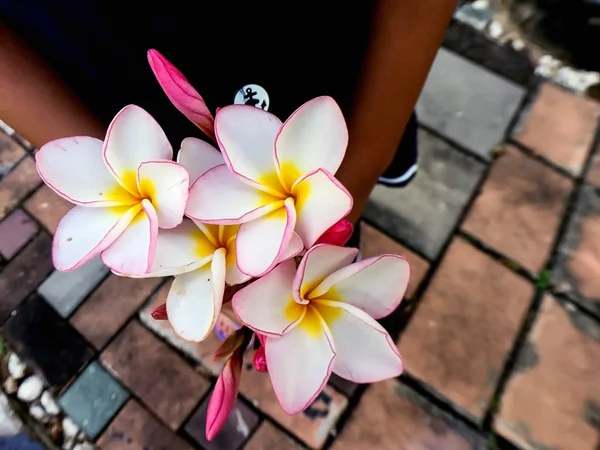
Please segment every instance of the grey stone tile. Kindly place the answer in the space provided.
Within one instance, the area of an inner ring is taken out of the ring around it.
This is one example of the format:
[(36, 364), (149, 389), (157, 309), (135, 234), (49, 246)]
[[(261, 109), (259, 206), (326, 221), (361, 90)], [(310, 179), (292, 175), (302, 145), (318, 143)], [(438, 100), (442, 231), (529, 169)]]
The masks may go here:
[(444, 37), (443, 46), (447, 49), (511, 81), (521, 86), (528, 87), (534, 77), (535, 65), (525, 54), (518, 51), (509, 45), (499, 45), (484, 34), (469, 25), (454, 20), (448, 28)]
[(90, 438), (95, 438), (113, 417), (128, 398), (128, 394), (114, 378), (96, 362), (92, 362), (81, 375), (59, 399), (59, 404), (63, 409), (81, 428)]
[(417, 107), (420, 122), (458, 143), (467, 149), (486, 159), (490, 159), (492, 150), (503, 138), (510, 122), (516, 112), (525, 93), (524, 89), (484, 69), (449, 51), (442, 49), (438, 54), (419, 100)]
[(42, 283), (38, 289), (38, 293), (63, 317), (68, 317), (74, 310), (101, 281), (110, 270), (103, 264), (98, 256), (81, 267), (71, 272), (61, 272), (55, 271)]
[(453, 148), (425, 131), (419, 130), (419, 171), (414, 181), (405, 188), (401, 189), (376, 186), (364, 213), (365, 217), (396, 238), (407, 243), (430, 259), (435, 259), (454, 228), (457, 221), (483, 173), (485, 166), (475, 159)]
[(13, 313), (1, 328), (0, 333), (27, 365), (33, 369), (37, 374), (41, 374), (50, 386), (60, 387), (68, 382), (92, 359), (94, 352), (85, 342), (81, 336), (42, 299), (34, 294), (25, 299)]

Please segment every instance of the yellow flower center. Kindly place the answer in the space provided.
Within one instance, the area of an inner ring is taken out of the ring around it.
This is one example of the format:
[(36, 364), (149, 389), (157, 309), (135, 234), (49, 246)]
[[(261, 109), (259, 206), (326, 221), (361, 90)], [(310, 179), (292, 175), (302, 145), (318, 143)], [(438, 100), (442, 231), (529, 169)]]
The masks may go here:
[(289, 161), (285, 161), (281, 164), (279, 174), (274, 170), (264, 174), (256, 180), (259, 184), (265, 188), (265, 195), (269, 196), (273, 196), (280, 199), (292, 198), (296, 201), (296, 194), (292, 188), (293, 184), (301, 177), (301, 173), (294, 163)]
[(288, 321), (292, 322), (302, 317), (298, 326), (305, 331), (312, 337), (319, 337), (322, 333), (324, 325), (329, 325), (339, 319), (343, 313), (342, 309), (329, 304), (330, 300), (322, 298), (308, 300), (308, 304), (302, 304), (298, 303), (291, 297), (284, 312), (284, 316)]
[(154, 183), (149, 179), (144, 179), (140, 181), (139, 192), (140, 199), (148, 199), (154, 204), (154, 200), (156, 197), (156, 189)]
[(113, 201), (123, 205), (133, 205), (139, 203), (144, 199), (148, 199), (156, 209), (156, 189), (152, 180), (148, 179), (141, 180), (139, 190), (137, 184), (137, 178), (136, 171), (132, 170), (127, 170), (121, 175), (120, 179), (124, 186), (124, 187), (116, 181), (114, 188), (105, 192), (104, 195), (104, 199), (108, 201)]

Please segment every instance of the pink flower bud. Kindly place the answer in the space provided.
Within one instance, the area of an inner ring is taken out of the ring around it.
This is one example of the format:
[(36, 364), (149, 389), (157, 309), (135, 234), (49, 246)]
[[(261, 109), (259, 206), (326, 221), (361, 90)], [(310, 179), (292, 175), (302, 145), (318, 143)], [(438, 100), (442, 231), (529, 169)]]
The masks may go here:
[(214, 439), (225, 423), (234, 405), (238, 394), (242, 366), (243, 346), (241, 351), (236, 351), (227, 362), (217, 381), (208, 405), (207, 411), (206, 428), (206, 436), (209, 441)]
[(174, 106), (213, 140), (215, 139), (214, 128), (214, 119), (205, 102), (201, 95), (196, 91), (182, 73), (157, 51), (151, 48), (147, 53), (148, 61), (155, 76), (161, 87)]
[(265, 346), (266, 340), (266, 336), (262, 334), (256, 333), (255, 333), (259, 341), (262, 346)]
[(327, 244), (339, 246), (344, 246), (349, 239), (352, 235), (353, 231), (353, 224), (349, 221), (345, 219), (342, 219), (331, 227), (317, 240), (316, 244)]
[(253, 364), (256, 371), (261, 372), (266, 372), (268, 371), (265, 353), (265, 348), (266, 347), (262, 346), (255, 351), (253, 360)]

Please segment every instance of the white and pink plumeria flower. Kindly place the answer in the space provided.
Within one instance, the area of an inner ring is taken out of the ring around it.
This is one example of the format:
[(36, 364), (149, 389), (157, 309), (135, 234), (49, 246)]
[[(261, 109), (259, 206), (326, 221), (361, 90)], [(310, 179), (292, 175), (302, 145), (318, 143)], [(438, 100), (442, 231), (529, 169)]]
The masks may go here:
[[(171, 230), (159, 230), (153, 266), (148, 273), (134, 277), (143, 278), (169, 276), (175, 277), (167, 297), (166, 306), (167, 317), (176, 333), (183, 339), (194, 342), (199, 342), (207, 338), (213, 329), (221, 310), (226, 286), (233, 286), (244, 283), (252, 278), (239, 270), (236, 260), (236, 241), (239, 225), (210, 225), (186, 219), (182, 224)], [(301, 239), (296, 236), (291, 242), (286, 251), (282, 256), (283, 261), (299, 254), (303, 249)]]
[[(185, 218), (182, 223), (173, 229), (162, 230), (158, 233), (152, 265), (147, 273), (139, 275), (113, 271), (119, 275), (141, 278), (172, 276), (176, 277), (167, 296), (166, 314), (175, 332), (183, 339), (194, 342), (199, 342), (205, 339), (213, 329), (220, 313), (226, 286), (232, 286), (244, 283), (252, 278), (239, 270), (236, 259), (236, 242), (239, 225), (218, 225), (206, 224)], [(183, 141), (178, 156), (178, 162), (188, 170), (192, 183), (205, 172), (224, 163), (221, 155), (215, 148), (203, 141), (193, 138), (188, 138)], [(303, 249), (303, 244), (298, 236), (294, 235), (282, 257), (281, 261), (298, 255)]]
[(166, 304), (167, 317), (176, 333), (183, 339), (194, 342), (199, 342), (205, 339), (213, 329), (221, 310), (226, 285), (234, 285), (246, 282), (251, 278), (240, 272), (235, 261), (235, 245), (236, 235), (239, 225), (207, 225), (184, 218), (183, 223), (171, 230), (161, 230), (158, 235), (153, 265), (148, 273), (134, 277), (141, 278), (171, 276), (175, 277), (168, 294)]
[(244, 325), (265, 337), (266, 364), (276, 395), (284, 410), (291, 415), (302, 411), (315, 399), (327, 382), (332, 372), (343, 378), (359, 383), (372, 383), (400, 375), (403, 365), (394, 341), (375, 319), (385, 317), (397, 307), (404, 295), (409, 279), (409, 264), (398, 255), (384, 255), (353, 263), (359, 250), (322, 244), (309, 249), (297, 269), (293, 260), (282, 263), (266, 275), (236, 293), (232, 301), (233, 310)]
[[(118, 275), (137, 278), (175, 276), (166, 302), (152, 316), (170, 321), (175, 332), (185, 340), (199, 342), (206, 338), (216, 324), (224, 302), (234, 289), (225, 294), (227, 286), (238, 286), (231, 305), (243, 328), (235, 332), (244, 338), (237, 344), (216, 384), (207, 413), (207, 438), (214, 438), (230, 413), (239, 389), (242, 359), (254, 330), (262, 344), (253, 357), (256, 370), (269, 373), (276, 394), (285, 411), (293, 415), (309, 406), (333, 373), (357, 383), (375, 382), (401, 374), (402, 360), (389, 334), (375, 321), (391, 313), (401, 301), (408, 283), (409, 267), (405, 260), (395, 255), (384, 255), (353, 263), (359, 250), (341, 247), (353, 233), (352, 224), (344, 219), (352, 208), (352, 197), (334, 176), (345, 155), (349, 135), (341, 110), (331, 97), (320, 97), (305, 103), (284, 122), (257, 107), (238, 105), (225, 106), (213, 117), (204, 100), (181, 73), (160, 54), (151, 49), (147, 57), (159, 83), (176, 108), (219, 145), (220, 151), (200, 139), (186, 138), (174, 163), (172, 149), (162, 129), (146, 111), (132, 104), (119, 112), (110, 125), (104, 142), (87, 136), (61, 139), (45, 144), (35, 156), (39, 174), (49, 187), (76, 206), (61, 220), (53, 241), (53, 262), (58, 271), (74, 270), (97, 255)], [(298, 267), (293, 258), (307, 249)]]
[(140, 107), (131, 105), (122, 109), (111, 122), (104, 142), (90, 137), (77, 137), (58, 139), (43, 146), (36, 154), (36, 166), (44, 182), (59, 195), (75, 205), (59, 223), (53, 242), (53, 263), (59, 271), (69, 271), (77, 268), (99, 254), (106, 265), (117, 272), (132, 274), (144, 274), (151, 268), (159, 228), (167, 229), (174, 228), (182, 222), (189, 189), (189, 173), (183, 166), (172, 161), (172, 149), (162, 129), (150, 115)]
[(306, 249), (310, 248), (330, 227), (348, 214), (352, 207), (352, 197), (334, 176), (344, 157), (348, 141), (348, 133), (343, 115), (335, 101), (329, 97), (318, 97), (302, 106), (283, 124), (277, 117), (258, 108), (242, 105), (230, 105), (219, 110), (215, 119), (215, 134), (226, 164), (213, 168), (200, 177), (191, 188), (185, 215), (205, 223), (220, 224), (241, 224), (237, 240), (237, 262), (242, 272), (254, 277), (263, 276), (279, 262), (295, 232), (299, 235)]

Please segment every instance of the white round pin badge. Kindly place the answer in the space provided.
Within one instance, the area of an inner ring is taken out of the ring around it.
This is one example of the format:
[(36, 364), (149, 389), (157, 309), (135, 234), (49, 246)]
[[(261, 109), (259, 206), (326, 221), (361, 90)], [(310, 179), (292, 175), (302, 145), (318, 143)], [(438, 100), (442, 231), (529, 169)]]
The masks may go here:
[(268, 111), (270, 103), (267, 91), (262, 87), (256, 84), (248, 84), (237, 91), (234, 98), (234, 104), (243, 104), (257, 107), (262, 109)]

